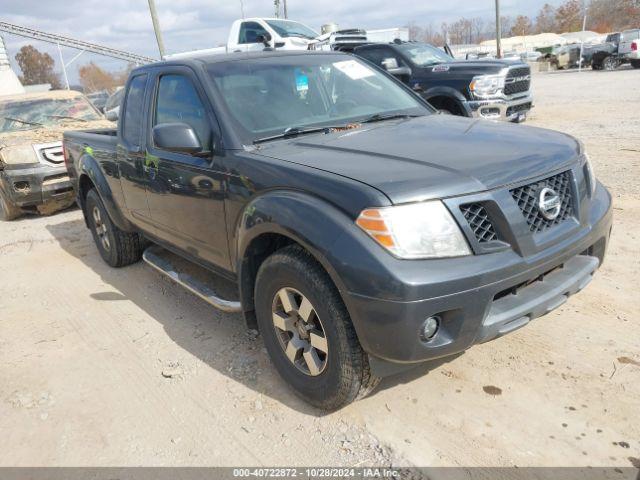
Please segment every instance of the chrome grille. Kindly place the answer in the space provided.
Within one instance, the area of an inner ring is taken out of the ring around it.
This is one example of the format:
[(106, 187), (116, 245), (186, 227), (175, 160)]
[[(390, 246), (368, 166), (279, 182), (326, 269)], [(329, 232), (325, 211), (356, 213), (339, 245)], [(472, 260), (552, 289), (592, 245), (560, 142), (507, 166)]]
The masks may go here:
[[(510, 190), (511, 195), (518, 205), (529, 226), (531, 232), (535, 233), (541, 232), (570, 218), (574, 213), (570, 171), (566, 171), (540, 181), (519, 187)], [(545, 187), (553, 189), (558, 194), (561, 202), (560, 211), (558, 215), (555, 219), (551, 220), (544, 218), (540, 212), (538, 204), (540, 191)]]
[(46, 148), (42, 150), (42, 157), (47, 161), (56, 164), (60, 164), (64, 162), (63, 150), (61, 146)]
[(485, 243), (496, 240), (498, 239), (497, 234), (486, 210), (480, 203), (472, 203), (470, 204), (463, 205), (459, 207), (472, 230), (478, 242)]
[(511, 68), (508, 73), (505, 81), (504, 94), (507, 95), (511, 95), (519, 93), (526, 92), (530, 89), (531, 75), (530, 67), (526, 66), (521, 67)]
[(32, 146), (36, 152), (41, 163), (50, 165), (55, 166), (59, 166), (64, 164), (64, 157), (63, 148), (61, 142), (52, 142), (54, 143), (36, 144)]

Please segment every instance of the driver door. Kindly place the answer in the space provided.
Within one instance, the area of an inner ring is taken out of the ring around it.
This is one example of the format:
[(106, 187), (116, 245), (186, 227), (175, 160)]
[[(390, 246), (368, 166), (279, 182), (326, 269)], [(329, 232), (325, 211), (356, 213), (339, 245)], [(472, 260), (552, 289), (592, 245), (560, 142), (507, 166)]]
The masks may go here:
[[(194, 73), (189, 68), (178, 67), (165, 70), (154, 79), (155, 83), (145, 161), (145, 167), (148, 177), (148, 200), (151, 217), (159, 238), (179, 248), (191, 256), (215, 266), (230, 269), (224, 206), (223, 174), (221, 164), (221, 154), (215, 151), (215, 138), (220, 138), (215, 117)], [(166, 151), (155, 146), (152, 131), (154, 126), (166, 123), (183, 123), (189, 125), (196, 133), (204, 150), (199, 155)]]

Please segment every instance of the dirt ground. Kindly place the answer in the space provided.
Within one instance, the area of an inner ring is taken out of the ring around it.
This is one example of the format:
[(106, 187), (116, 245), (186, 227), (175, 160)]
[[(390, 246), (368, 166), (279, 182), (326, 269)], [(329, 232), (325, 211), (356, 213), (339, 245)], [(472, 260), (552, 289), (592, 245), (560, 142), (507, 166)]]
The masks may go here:
[(46, 217), (29, 217), (0, 226), (0, 466), (259, 465), (295, 465), (546, 466), (640, 466), (640, 329), (637, 287), (640, 283), (640, 114), (639, 71), (625, 70), (614, 72), (572, 72), (534, 75), (536, 106), (528, 124), (563, 130), (584, 140), (599, 178), (611, 189), (615, 203), (615, 224), (607, 261), (588, 288), (554, 312), (505, 337), (472, 348), (463, 355), (385, 381), (372, 396), (327, 416), (298, 400), (273, 370), (260, 340), (247, 333), (240, 316), (221, 314), (143, 264), (113, 271), (102, 262), (77, 209)]

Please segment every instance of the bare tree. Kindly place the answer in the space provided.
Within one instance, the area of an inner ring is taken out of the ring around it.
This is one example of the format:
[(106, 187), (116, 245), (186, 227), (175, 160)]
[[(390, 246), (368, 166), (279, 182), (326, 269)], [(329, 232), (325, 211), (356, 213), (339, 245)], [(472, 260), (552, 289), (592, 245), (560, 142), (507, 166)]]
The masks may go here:
[(514, 36), (529, 35), (533, 32), (533, 27), (531, 19), (527, 16), (519, 15), (516, 19), (510, 31), (510, 36)]
[(536, 18), (535, 25), (535, 30), (537, 33), (554, 32), (556, 31), (556, 10), (553, 6), (549, 4), (545, 4), (540, 11)]

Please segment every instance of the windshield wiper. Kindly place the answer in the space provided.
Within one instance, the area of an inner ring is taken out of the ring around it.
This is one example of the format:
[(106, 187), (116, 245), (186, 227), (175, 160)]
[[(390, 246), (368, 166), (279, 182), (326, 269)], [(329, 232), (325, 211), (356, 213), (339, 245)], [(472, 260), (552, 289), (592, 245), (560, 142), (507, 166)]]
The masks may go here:
[(50, 118), (69, 119), (74, 120), (81, 121), (86, 123), (88, 121), (85, 119), (71, 116), (63, 115), (43, 115), (46, 117)]
[(255, 144), (266, 142), (273, 140), (294, 137), (301, 135), (323, 132), (328, 133), (333, 129), (343, 127), (329, 126), (324, 126), (320, 127), (313, 127), (309, 128), (299, 127), (289, 127), (285, 129), (282, 133), (275, 135), (267, 137), (260, 138), (253, 141), (254, 145)]
[(360, 122), (358, 123), (370, 123), (389, 120), (396, 119), (404, 119), (420, 117), (425, 115), (409, 114), (393, 114), (385, 115), (379, 114), (375, 114), (368, 117)]
[(25, 124), (30, 125), (40, 126), (44, 126), (44, 124), (36, 122), (27, 121), (19, 118), (11, 117), (5, 116), (7, 117), (0, 117), (6, 120), (15, 121)]

